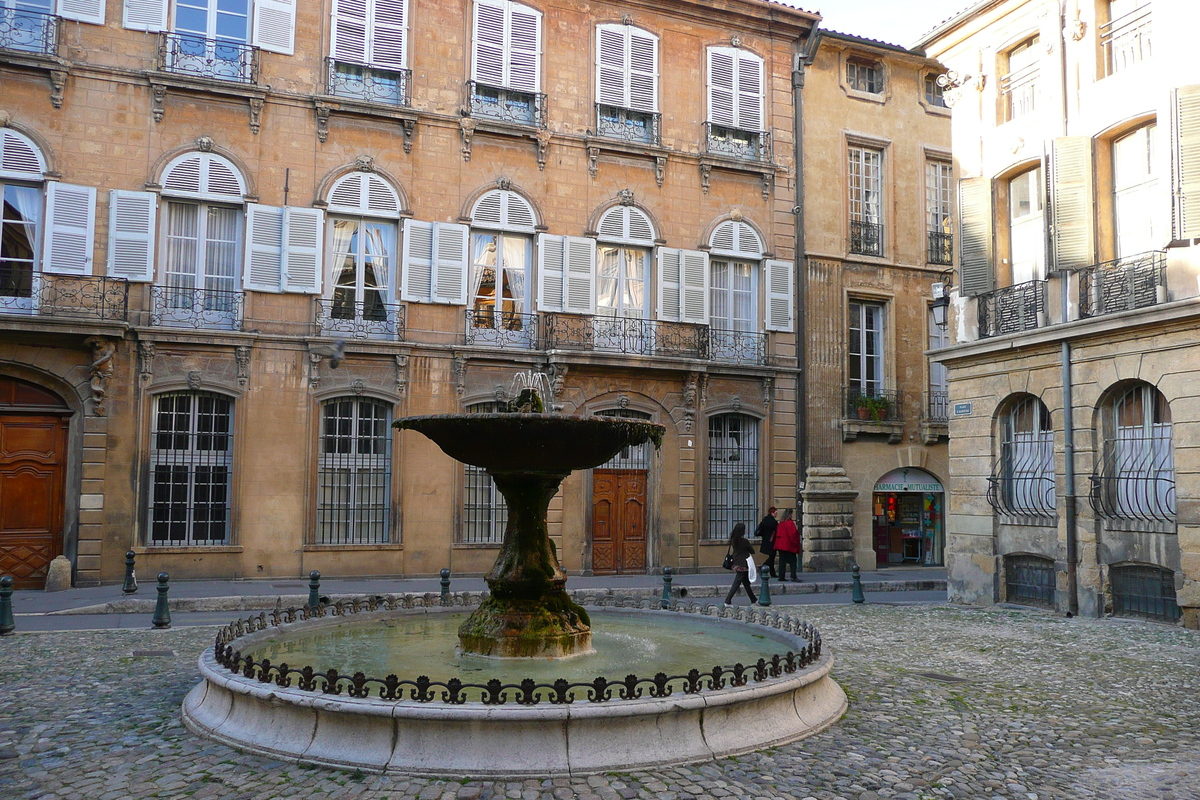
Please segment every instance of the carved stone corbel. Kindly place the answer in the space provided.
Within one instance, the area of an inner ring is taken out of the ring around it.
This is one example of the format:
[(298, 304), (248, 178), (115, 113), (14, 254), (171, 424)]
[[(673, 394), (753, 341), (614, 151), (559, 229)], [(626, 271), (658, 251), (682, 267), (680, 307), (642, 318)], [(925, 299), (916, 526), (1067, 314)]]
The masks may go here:
[(405, 397), (407, 392), (407, 381), (408, 383), (407, 371), (410, 357), (406, 354), (401, 354), (394, 357), (396, 370), (395, 385), (396, 394), (401, 397)]
[(770, 409), (774, 398), (775, 388), (775, 379), (772, 377), (764, 377), (762, 380), (762, 401), (765, 411)]
[(706, 194), (709, 192), (710, 184), (710, 178), (712, 169), (711, 165), (705, 164), (700, 165), (701, 186), (703, 193)]
[(114, 370), (112, 362), (116, 352), (116, 345), (109, 337), (95, 336), (84, 339), (84, 344), (92, 349), (92, 362), (89, 367), (90, 387), (92, 394), (92, 408), (94, 416), (106, 416), (107, 410), (105, 405), (108, 381)]
[(741, 411), (742, 405), (742, 401), (739, 395), (734, 395), (731, 401), (731, 405), (734, 412), (737, 413)]
[(617, 196), (618, 203), (623, 206), (633, 206), (636, 202), (636, 196), (634, 190), (627, 187), (619, 190), (618, 189)]
[(355, 157), (355, 167), (358, 171), (368, 173), (374, 173), (376, 169), (374, 156), (362, 154)]
[(702, 409), (707, 405), (708, 397), (709, 381), (707, 373), (702, 373), (699, 377), (699, 389), (698, 408)]
[(469, 117), (460, 117), (460, 126), (462, 142), (461, 150), (464, 162), (469, 162), (471, 158), (472, 140), (477, 124), (475, 120)]
[(656, 181), (659, 187), (662, 187), (665, 177), (667, 162), (667, 156), (661, 155), (655, 157), (655, 175)]
[(315, 104), (315, 111), (317, 127), (318, 142), (325, 143), (328, 137), (328, 123), (331, 109), (328, 105), (319, 102)]
[(252, 134), (256, 135), (259, 133), (261, 125), (261, 115), (265, 104), (263, 98), (253, 97), (248, 99), (250, 114), (250, 127)]
[(360, 396), (364, 394), (366, 387), (365, 382), (361, 379), (355, 379), (350, 386), (351, 390), (356, 396)]
[(696, 414), (699, 388), (699, 377), (698, 373), (693, 372), (688, 374), (683, 385), (683, 428), (685, 433), (692, 433)]
[(405, 119), (401, 121), (401, 127), (403, 139), (403, 149), (406, 154), (411, 154), (415, 132), (416, 124), (415, 120)]
[(155, 356), (155, 343), (146, 341), (138, 341), (137, 349), (139, 364), (139, 374), (140, 380), (144, 383), (149, 382), (153, 376), (153, 363)]
[(593, 179), (597, 177), (598, 171), (598, 161), (600, 153), (599, 147), (587, 147), (588, 168), (589, 174)]
[(201, 387), (203, 383), (203, 373), (197, 370), (187, 372), (187, 384), (190, 390), (194, 391), (198, 391)]
[(251, 348), (248, 346), (237, 346), (234, 351), (234, 355), (237, 367), (237, 382), (239, 386), (244, 389), (248, 384), (250, 373)]
[(552, 394), (551, 403), (552, 411), (561, 412), (565, 406), (562, 400), (563, 393), (565, 389), (565, 383), (566, 377), (569, 371), (569, 365), (560, 363), (551, 363), (546, 366), (546, 371), (550, 379), (550, 385)]
[(761, 187), (762, 197), (764, 201), (769, 200), (774, 181), (774, 176), (770, 173), (764, 171), (761, 175)]
[(167, 87), (162, 84), (151, 83), (152, 99), (151, 109), (154, 121), (157, 123), (161, 122), (165, 114), (165, 99), (167, 92)]
[(321, 354), (309, 351), (309, 389), (314, 392), (318, 390), (320, 386), (320, 365), (323, 357)]
[(68, 74), (67, 70), (51, 70), (49, 74), (50, 76), (51, 90), (50, 99), (52, 104), (55, 109), (62, 108), (64, 92)]
[(455, 388), (457, 396), (461, 399), (465, 394), (466, 384), (466, 373), (467, 359), (462, 356), (455, 356), (452, 363), (455, 380)]

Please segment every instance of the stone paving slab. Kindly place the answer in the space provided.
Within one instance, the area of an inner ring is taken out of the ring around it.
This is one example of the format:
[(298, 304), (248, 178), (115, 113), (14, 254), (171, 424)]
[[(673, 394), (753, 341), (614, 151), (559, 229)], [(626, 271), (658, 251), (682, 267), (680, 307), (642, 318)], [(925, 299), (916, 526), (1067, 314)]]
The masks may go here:
[(248, 756), (191, 735), (180, 723), (179, 704), (198, 679), (196, 657), (210, 642), (216, 628), (23, 633), (0, 640), (0, 796), (8, 798), (115, 800), (119, 798), (395, 798), (431, 800), (601, 800), (731, 798), (878, 800), (1097, 798), (1188, 800), (1200, 795), (1200, 633), (1172, 626), (1121, 620), (1071, 620), (1036, 611), (948, 606), (798, 606), (787, 610), (818, 624), (837, 659), (834, 676), (850, 696), (851, 708), (840, 724), (800, 743), (738, 758), (660, 771), (549, 780), (459, 782), (329, 771)]

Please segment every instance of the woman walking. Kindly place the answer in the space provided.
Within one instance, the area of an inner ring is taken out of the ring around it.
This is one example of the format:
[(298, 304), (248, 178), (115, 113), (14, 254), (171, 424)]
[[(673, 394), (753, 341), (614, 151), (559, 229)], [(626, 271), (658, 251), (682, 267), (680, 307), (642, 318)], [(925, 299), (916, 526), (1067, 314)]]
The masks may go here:
[(779, 556), (779, 578), (781, 582), (786, 581), (787, 569), (790, 564), (793, 582), (799, 582), (797, 574), (797, 557), (800, 550), (800, 536), (795, 523), (792, 518), (793, 510), (789, 508), (783, 511), (775, 534), (774, 547)]
[(732, 556), (734, 573), (734, 580), (724, 602), (725, 607), (730, 606), (740, 586), (744, 586), (748, 597), (752, 605), (757, 602), (757, 598), (753, 591), (749, 577), (749, 560), (756, 551), (745, 536), (746, 528), (745, 524), (739, 522), (734, 526), (729, 543), (729, 552)]

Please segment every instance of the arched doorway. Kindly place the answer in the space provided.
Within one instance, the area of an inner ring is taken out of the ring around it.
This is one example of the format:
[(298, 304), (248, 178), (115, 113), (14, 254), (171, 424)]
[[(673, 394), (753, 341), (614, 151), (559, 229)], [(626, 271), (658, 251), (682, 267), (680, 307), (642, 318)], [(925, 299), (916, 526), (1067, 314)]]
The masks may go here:
[(43, 588), (51, 559), (61, 554), (63, 545), (64, 491), (67, 463), (67, 445), (70, 410), (60, 398), (48, 390), (22, 380), (0, 376), (0, 574), (12, 574), (16, 586), (22, 588)]
[[(646, 568), (647, 534), (646, 530), (648, 473), (651, 456), (650, 443), (625, 448), (606, 463), (593, 470), (592, 569), (595, 574), (645, 573)], [(652, 415), (641, 412), (624, 410), (596, 412), (604, 416), (650, 419)]]
[(945, 495), (943, 486), (936, 478), (923, 470), (915, 468), (899, 468), (884, 475), (875, 484), (873, 496), (873, 540), (878, 567), (905, 565), (939, 566), (944, 564), (945, 534)]

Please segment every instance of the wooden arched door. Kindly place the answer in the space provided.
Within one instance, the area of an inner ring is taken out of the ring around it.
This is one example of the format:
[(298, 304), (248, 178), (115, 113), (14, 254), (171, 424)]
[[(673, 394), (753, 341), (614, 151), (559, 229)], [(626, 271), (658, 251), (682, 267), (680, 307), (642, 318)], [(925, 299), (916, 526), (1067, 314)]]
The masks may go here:
[(63, 544), (64, 492), (67, 463), (67, 441), (70, 411), (64, 402), (51, 392), (28, 382), (0, 376), (0, 574), (13, 575), (16, 587), (41, 588), (44, 584), (50, 561), (61, 553)]

